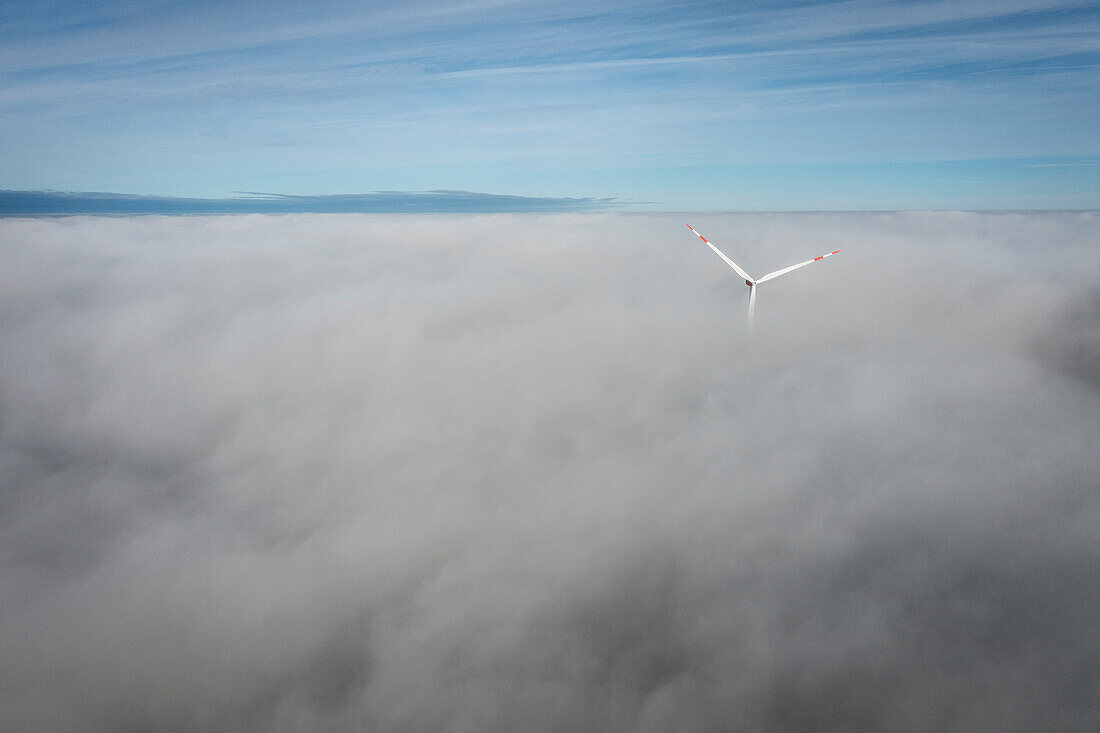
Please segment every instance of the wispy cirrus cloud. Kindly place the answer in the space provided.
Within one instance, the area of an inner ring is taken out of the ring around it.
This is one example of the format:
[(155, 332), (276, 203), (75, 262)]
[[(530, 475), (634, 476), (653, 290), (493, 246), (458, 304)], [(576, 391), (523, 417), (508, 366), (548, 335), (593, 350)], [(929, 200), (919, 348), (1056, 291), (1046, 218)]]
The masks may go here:
[[(304, 8), (290, 3), (168, 4), (149, 11), (124, 3), (48, 12), (36, 4), (10, 10), (0, 36), (0, 132), (23, 143), (4, 152), (7, 188), (136, 189), (202, 194), (243, 189), (335, 192), (368, 188), (526, 190), (548, 195), (608, 195), (591, 187), (594, 173), (618, 171), (617, 180), (630, 184), (632, 168), (666, 164), (672, 156), (688, 163), (843, 163), (1096, 155), (1095, 136), (1083, 121), (1096, 116), (1100, 23), (1089, 2), (1025, 2), (889, 3), (855, 2), (707, 5), (692, 3), (417, 3), (390, 7), (332, 2)], [(669, 199), (687, 173), (660, 191), (619, 190), (623, 196)], [(64, 180), (43, 180), (42, 170), (60, 170)]]

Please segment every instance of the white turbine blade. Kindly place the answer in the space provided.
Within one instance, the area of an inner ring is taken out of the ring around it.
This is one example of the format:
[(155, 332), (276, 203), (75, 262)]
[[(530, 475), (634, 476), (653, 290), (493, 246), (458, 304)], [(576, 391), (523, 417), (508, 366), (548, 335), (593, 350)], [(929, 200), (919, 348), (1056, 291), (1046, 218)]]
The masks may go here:
[(750, 286), (749, 289), (748, 316), (747, 314), (747, 325), (751, 328), (753, 321), (756, 298), (756, 286)]
[(686, 226), (694, 233), (727, 263), (733, 269), (743, 278), (747, 281), (755, 282), (747, 273), (723, 253), (689, 225)]
[(778, 277), (800, 268), (818, 261), (832, 255), (837, 254), (841, 250), (837, 250), (815, 258), (772, 272), (765, 275), (758, 279), (755, 283), (761, 283)]

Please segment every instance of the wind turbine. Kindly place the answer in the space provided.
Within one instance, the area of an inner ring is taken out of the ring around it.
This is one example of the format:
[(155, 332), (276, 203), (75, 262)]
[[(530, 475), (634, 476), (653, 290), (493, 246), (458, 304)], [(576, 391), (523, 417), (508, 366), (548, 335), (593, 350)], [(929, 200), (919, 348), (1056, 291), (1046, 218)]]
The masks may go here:
[(838, 253), (840, 249), (814, 258), (767, 274), (755, 280), (740, 267), (689, 225), (687, 225), (690, 230), (712, 249), (716, 253), (734, 270), (742, 277), (749, 288), (748, 310), (747, 323), (751, 327), (755, 308), (756, 292), (756, 286), (764, 282), (778, 277)]

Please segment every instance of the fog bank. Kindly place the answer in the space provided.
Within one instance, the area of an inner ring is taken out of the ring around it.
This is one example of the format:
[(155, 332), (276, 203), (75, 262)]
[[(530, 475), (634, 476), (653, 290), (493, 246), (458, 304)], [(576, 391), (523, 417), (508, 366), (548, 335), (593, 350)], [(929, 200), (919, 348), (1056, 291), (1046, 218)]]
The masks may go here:
[[(887, 730), (1098, 730), (1100, 722), (1100, 250), (1098, 214), (881, 213), (688, 216), (606, 214), (377, 216), (333, 215), (0, 219), (0, 730)], [(840, 255), (759, 287), (754, 337), (744, 334), (746, 286), (683, 226), (688, 222), (755, 276), (839, 247)]]

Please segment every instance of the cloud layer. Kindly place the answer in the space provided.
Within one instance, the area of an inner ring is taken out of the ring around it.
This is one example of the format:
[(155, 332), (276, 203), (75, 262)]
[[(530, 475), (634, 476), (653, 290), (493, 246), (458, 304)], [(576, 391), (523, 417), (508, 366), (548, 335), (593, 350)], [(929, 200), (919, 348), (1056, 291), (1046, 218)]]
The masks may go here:
[(707, 215), (689, 221), (753, 274), (840, 247), (842, 255), (760, 287), (755, 338), (743, 336), (745, 286), (674, 217), (633, 215), (352, 216), (6, 219), (0, 227), (0, 549), (0, 728), (6, 730), (711, 729), (1090, 730), (1099, 726), (1100, 476), (1100, 264), (1096, 214), (911, 214)]

